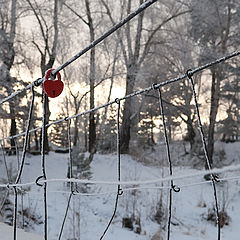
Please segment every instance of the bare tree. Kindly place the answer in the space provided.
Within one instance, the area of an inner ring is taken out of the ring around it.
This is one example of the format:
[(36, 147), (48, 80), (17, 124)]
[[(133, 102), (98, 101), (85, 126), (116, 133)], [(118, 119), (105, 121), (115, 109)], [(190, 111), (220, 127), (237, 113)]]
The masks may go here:
[[(90, 2), (89, 0), (85, 0), (85, 12), (87, 20), (86, 20), (76, 11), (72, 7), (65, 3), (62, 4), (65, 6), (87, 26), (89, 31), (89, 39), (92, 43), (95, 39), (95, 28), (92, 16), (92, 12), (90, 6)], [(90, 62), (89, 60), (90, 66), (89, 73), (90, 93), (90, 106), (91, 110), (95, 106), (94, 101), (94, 95), (95, 75), (96, 70), (95, 63), (95, 48), (90, 49)], [(89, 137), (88, 141), (89, 141), (88, 147), (88, 151), (91, 153), (95, 153), (96, 151), (96, 126), (94, 113), (93, 112), (89, 114)], [(76, 107), (79, 109), (80, 105), (76, 101), (78, 97), (78, 93), (75, 97), (73, 96), (75, 95), (71, 94), (74, 99)], [(76, 139), (77, 135), (75, 138), (75, 142), (76, 144)]]
[[(126, 26), (122, 32), (117, 31), (117, 35), (120, 40), (121, 48), (123, 56), (126, 69), (126, 96), (134, 91), (136, 81), (139, 71), (149, 52), (152, 41), (154, 36), (158, 32), (169, 22), (175, 18), (184, 14), (189, 11), (185, 10), (182, 10), (182, 8), (178, 6), (179, 7), (172, 7), (172, 11), (168, 14), (163, 17), (159, 24), (159, 19), (151, 25), (148, 29), (144, 29), (144, 20), (148, 21), (146, 16), (145, 18), (145, 12), (140, 13), (134, 23), (135, 27), (130, 23), (127, 23)], [(121, 152), (126, 154), (129, 150), (130, 134), (131, 124), (133, 113), (132, 98), (130, 98), (125, 101), (123, 111), (121, 133)], [(121, 12), (125, 11), (128, 15), (133, 9), (133, 6), (136, 2), (132, 0), (122, 1)], [(105, 0), (101, 0), (101, 1), (112, 24), (114, 25), (115, 23), (112, 13), (113, 12), (108, 4)], [(142, 4), (144, 0), (139, 0), (137, 4)]]
[[(239, 26), (239, 16), (237, 13), (238, 1), (232, 0), (228, 0), (222, 1), (218, 0), (210, 1), (202, 0), (200, 1), (192, 0), (191, 5), (192, 10), (191, 13), (191, 23), (192, 21), (191, 33), (195, 41), (198, 41), (200, 48), (200, 53), (199, 62), (201, 63), (210, 61), (225, 54), (233, 47), (239, 45), (239, 34), (236, 30)], [(226, 70), (223, 65), (219, 64), (218, 66), (215, 66), (210, 69), (211, 79), (211, 90), (210, 109), (208, 133), (208, 152), (210, 163), (213, 163), (214, 143), (214, 136), (216, 121), (219, 105), (222, 81), (226, 78)]]
[[(16, 0), (12, 0), (11, 2), (5, 2), (1, 3), (0, 12), (0, 66), (1, 84), (1, 88), (6, 91), (7, 95), (10, 95), (14, 90), (14, 86), (18, 80), (10, 75), (10, 71), (13, 67), (15, 56), (15, 46), (14, 46), (16, 35), (17, 12), (16, 8), (17, 2)], [(10, 117), (11, 121), (10, 130), (10, 135), (16, 135), (17, 128), (16, 127), (16, 121), (15, 114), (16, 116), (15, 104), (14, 100), (9, 100)], [(11, 147), (14, 147), (15, 145), (14, 139), (11, 139)], [(10, 10), (10, 17), (8, 14), (8, 10)]]
[[(40, 6), (36, 1), (26, 0), (37, 21), (37, 24), (39, 28), (40, 35), (40, 39), (36, 39), (38, 35), (38, 32), (34, 33), (33, 31), (33, 38), (32, 42), (40, 54), (41, 58), (40, 65), (42, 76), (44, 76), (46, 71), (47, 70), (53, 67), (53, 65), (56, 59), (57, 51), (57, 46), (59, 38), (59, 28), (58, 23), (59, 5), (58, 0), (54, 0), (53, 2), (49, 2), (50, 6), (49, 7), (51, 10), (51, 5), (54, 4), (53, 11), (50, 16), (47, 12), (46, 5)], [(46, 95), (45, 107), (46, 111), (46, 124), (48, 124), (51, 113), (49, 107), (49, 100)], [(46, 144), (45, 148), (48, 153), (49, 147), (47, 129), (46, 127), (45, 140), (45, 144)]]

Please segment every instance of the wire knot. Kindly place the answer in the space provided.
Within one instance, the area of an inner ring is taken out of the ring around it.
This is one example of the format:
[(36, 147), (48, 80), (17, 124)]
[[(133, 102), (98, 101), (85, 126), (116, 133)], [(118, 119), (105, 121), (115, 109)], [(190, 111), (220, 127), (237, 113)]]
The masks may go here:
[(186, 72), (186, 76), (190, 79), (193, 75), (192, 69), (188, 69)]
[(118, 190), (118, 194), (119, 196), (123, 195), (123, 191), (120, 187)]
[(152, 89), (155, 90), (159, 88), (158, 84), (157, 83), (153, 83), (152, 85)]
[(172, 185), (172, 190), (175, 192), (180, 192), (180, 187), (179, 187), (176, 185)]
[(38, 181), (41, 179), (45, 179), (44, 176), (40, 175), (42, 176), (37, 177), (37, 179), (35, 181), (36, 185), (42, 187), (43, 185), (44, 184), (40, 184)]
[(220, 182), (219, 177), (217, 174), (212, 174), (212, 178), (215, 182), (219, 183)]
[(115, 99), (115, 103), (120, 104), (120, 100), (121, 99), (117, 98)]
[(71, 193), (73, 195), (77, 195), (79, 192), (76, 190), (72, 190)]
[(41, 85), (41, 84), (40, 80), (43, 78), (40, 78), (36, 79), (33, 83), (33, 85), (37, 87)]
[(63, 119), (66, 121), (68, 121), (69, 120), (69, 116), (67, 116)]

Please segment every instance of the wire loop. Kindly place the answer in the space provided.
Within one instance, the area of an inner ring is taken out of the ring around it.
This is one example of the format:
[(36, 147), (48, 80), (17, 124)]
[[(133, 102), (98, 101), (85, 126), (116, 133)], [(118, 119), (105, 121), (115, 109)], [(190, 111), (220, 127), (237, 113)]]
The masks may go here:
[(213, 178), (213, 180), (217, 183), (221, 182), (220, 181), (219, 176), (216, 174), (212, 174)]
[(119, 196), (123, 195), (123, 191), (120, 187), (118, 190), (118, 194)]
[(38, 182), (40, 179), (44, 179), (44, 176), (42, 175), (38, 177), (37, 178), (35, 181), (36, 185), (41, 187), (45, 184), (41, 184)]
[[(190, 72), (188, 70), (186, 74), (190, 82), (193, 96), (194, 103), (195, 105), (195, 109), (197, 117), (199, 130), (201, 138), (203, 150), (205, 155), (206, 165), (210, 171), (211, 170), (212, 170), (211, 162), (210, 161), (208, 152), (207, 147), (207, 145), (203, 129), (202, 125), (201, 120), (199, 109), (199, 105), (197, 99), (197, 94), (196, 94), (194, 82)], [(217, 223), (218, 233), (218, 240), (222, 239), (221, 238), (221, 230), (220, 219), (219, 210), (217, 193), (216, 186), (217, 178), (213, 175), (215, 174), (211, 173), (211, 177), (213, 189), (213, 193), (215, 201), (215, 206)]]
[(120, 101), (122, 101), (118, 98), (116, 98), (115, 101), (115, 103), (120, 104)]
[(191, 78), (192, 77), (194, 73), (193, 73), (192, 69), (188, 69), (186, 72), (186, 76), (189, 78)]
[(172, 190), (175, 192), (180, 192), (180, 190), (181, 190), (179, 186), (175, 185), (172, 185)]
[(153, 83), (151, 88), (154, 90), (158, 89), (159, 87), (157, 83)]

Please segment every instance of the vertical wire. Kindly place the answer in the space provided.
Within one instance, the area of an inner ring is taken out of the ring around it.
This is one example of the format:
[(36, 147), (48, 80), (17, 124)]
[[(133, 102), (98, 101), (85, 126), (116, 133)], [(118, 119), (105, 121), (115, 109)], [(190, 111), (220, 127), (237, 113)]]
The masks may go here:
[(20, 164), (20, 158), (18, 144), (16, 138), (12, 139), (14, 140), (14, 142), (16, 150), (16, 155), (18, 168), (17, 168), (19, 172)]
[[(118, 106), (117, 111), (117, 150), (118, 168), (118, 181), (122, 180), (121, 179), (121, 163), (120, 146), (120, 108), (121, 103), (119, 99), (116, 99), (115, 102), (116, 102)], [(119, 185), (118, 183), (117, 194), (116, 196), (114, 210), (111, 218), (108, 223), (108, 224), (103, 233), (101, 237), (100, 236), (100, 240), (102, 240), (107, 232), (116, 214), (117, 208), (118, 206), (119, 196), (123, 194), (120, 183)]]
[[(4, 163), (7, 176), (8, 184), (12, 183), (11, 182), (10, 176), (7, 165), (5, 153), (4, 146), (5, 145), (1, 143), (5, 141), (3, 139), (0, 144), (3, 156)], [(9, 195), (9, 190), (11, 189), (7, 188), (7, 191), (0, 206), (0, 213), (1, 211), (4, 206), (5, 202), (7, 199)]]
[[(68, 132), (68, 146), (69, 150), (68, 148), (69, 154), (69, 163), (70, 169), (69, 176), (70, 180), (73, 176), (73, 161), (72, 156), (71, 141), (71, 119), (69, 119), (67, 120)], [(73, 182), (70, 182), (70, 190), (73, 194)]]
[(16, 179), (15, 184), (18, 184), (20, 180), (22, 173), (24, 165), (25, 160), (26, 152), (28, 141), (29, 134), (30, 128), (31, 118), (32, 120), (32, 114), (33, 110), (34, 102), (35, 95), (33, 87), (32, 88), (32, 98), (30, 107), (29, 112), (27, 123), (26, 131), (25, 136), (23, 150), (21, 158), (21, 162), (20, 164), (18, 173)]
[[(16, 138), (14, 138), (14, 142), (16, 147), (16, 154), (18, 165), (18, 170), (19, 172), (20, 164), (20, 160), (19, 149), (18, 144)], [(22, 212), (22, 229), (24, 229), (24, 219), (23, 204), (23, 192), (21, 188), (21, 202), (22, 210), (21, 208)], [(20, 178), (19, 183), (21, 183), (21, 179)]]
[[(34, 88), (33, 85), (31, 89), (32, 93), (32, 97), (28, 115), (27, 125), (25, 133), (25, 136), (23, 150), (21, 158), (21, 163), (20, 163), (17, 175), (15, 182), (15, 184), (18, 184), (20, 181), (22, 173), (24, 166), (25, 159), (27, 146), (29, 137), (30, 126), (34, 104), (35, 95), (34, 90)], [(14, 211), (13, 224), (14, 240), (18, 239), (17, 238), (17, 212), (18, 208), (17, 204), (18, 200), (17, 188), (15, 187), (13, 187), (14, 191)], [(16, 144), (16, 141), (15, 142)], [(17, 152), (16, 153), (17, 155)], [(18, 158), (18, 155), (17, 156)]]
[(60, 240), (62, 236), (63, 231), (67, 216), (70, 206), (70, 204), (73, 194), (73, 192), (71, 192), (68, 199), (67, 206), (64, 216), (60, 231), (58, 238), (58, 240)]
[(0, 205), (0, 214), (4, 206), (6, 200), (7, 200), (9, 194), (9, 190), (8, 188), (3, 199), (2, 203)]
[[(46, 122), (46, 95), (43, 91), (43, 108), (42, 125), (42, 129), (41, 154), (42, 173), (42, 176), (45, 181), (46, 179), (45, 161), (45, 140)], [(48, 214), (47, 216), (47, 184), (46, 181), (43, 185), (44, 189), (43, 190), (44, 211), (44, 240), (46, 240), (48, 239), (47, 232), (47, 224), (48, 226), (47, 218)]]
[[(164, 131), (165, 143), (168, 160), (169, 166), (169, 173), (171, 177), (173, 172), (172, 169), (172, 164), (170, 151), (169, 142), (168, 138), (166, 125), (165, 121), (165, 117), (163, 105), (161, 89), (159, 88), (158, 87), (159, 102), (160, 106), (160, 110), (162, 118), (162, 122)], [(171, 239), (170, 238), (171, 225), (172, 209), (172, 190), (176, 191), (174, 192), (179, 192), (180, 189), (177, 189), (175, 185), (173, 184), (173, 180), (171, 180), (171, 187), (169, 191), (169, 208), (168, 219), (168, 223), (167, 240)]]
[[(209, 170), (213, 169), (212, 168), (210, 163), (209, 156), (207, 151), (207, 147), (205, 138), (202, 126), (200, 114), (198, 104), (197, 97), (194, 84), (192, 77), (192, 74), (189, 72), (192, 70), (188, 70), (186, 73), (187, 76), (190, 81), (194, 99), (195, 109), (197, 116), (200, 134), (201, 135), (201, 139), (205, 155), (206, 162)], [(221, 230), (220, 221), (219, 210), (217, 193), (215, 181), (217, 181), (215, 176), (212, 173), (210, 174), (212, 183), (214, 196), (215, 202), (216, 214), (218, 230), (218, 240), (222, 239), (221, 238)]]
[(6, 160), (5, 149), (4, 150), (5, 146), (4, 143), (0, 142), (2, 143), (0, 143), (3, 156), (3, 159), (6, 171), (8, 183), (10, 184), (11, 182), (10, 174), (9, 173), (7, 164)]
[[(72, 158), (71, 139), (70, 126), (71, 128), (71, 119), (65, 118), (66, 122), (67, 120), (68, 129), (67, 134), (68, 132), (68, 142), (69, 160), (69, 167), (70, 165), (69, 173), (69, 177), (71, 180), (72, 176), (72, 169), (73, 165)], [(60, 240), (62, 236), (63, 231), (67, 216), (70, 206), (70, 204), (72, 197), (74, 194), (73, 186), (73, 182), (70, 181), (70, 190), (71, 192), (69, 196), (66, 210), (64, 216), (60, 231), (58, 238), (58, 240)]]

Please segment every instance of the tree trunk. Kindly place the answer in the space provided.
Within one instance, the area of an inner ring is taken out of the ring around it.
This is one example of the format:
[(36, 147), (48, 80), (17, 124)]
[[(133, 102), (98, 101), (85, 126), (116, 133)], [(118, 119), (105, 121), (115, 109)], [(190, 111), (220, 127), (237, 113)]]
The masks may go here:
[[(34, 136), (35, 146), (35, 150), (38, 151), (39, 149), (39, 143), (38, 138), (37, 131), (34, 131)], [(35, 128), (35, 127), (34, 126), (34, 128)]]
[[(92, 48), (90, 52), (90, 109), (92, 109), (95, 107), (94, 100), (94, 95), (95, 75), (95, 48)], [(95, 153), (96, 151), (96, 128), (95, 117), (93, 112), (92, 111), (89, 115), (89, 142), (88, 151), (91, 153)], [(88, 23), (90, 35), (90, 42), (93, 42), (95, 39), (95, 35), (92, 17), (91, 18), (90, 4), (88, 0), (85, 0), (86, 10), (87, 15), (88, 19)]]
[(220, 92), (220, 77), (218, 73), (217, 75), (217, 69), (212, 69), (212, 77), (211, 96), (210, 117), (210, 119), (208, 131), (208, 146), (207, 144), (208, 155), (210, 163), (211, 165), (213, 162), (214, 144), (214, 132), (216, 120), (216, 116), (217, 116), (219, 102)]
[[(16, 127), (15, 112), (14, 106), (13, 103), (10, 103), (10, 111), (11, 121), (10, 132), (10, 136), (12, 136), (16, 135), (17, 131)], [(15, 156), (16, 152), (16, 148), (14, 139), (11, 139), (10, 141), (11, 147), (11, 151), (9, 151), (10, 155), (14, 154)]]
[(76, 117), (74, 123), (74, 133), (73, 142), (73, 146), (76, 146), (77, 145), (78, 137), (78, 117)]
[[(125, 154), (129, 152), (130, 134), (131, 125), (132, 105), (132, 98), (127, 98), (129, 99), (126, 99), (124, 104), (122, 122), (122, 126), (120, 132), (120, 140), (121, 138), (120, 145), (120, 150), (122, 154)], [(127, 71), (126, 88), (126, 95), (127, 95), (133, 92), (134, 87), (135, 83), (137, 70), (137, 66), (130, 65), (130, 66)]]
[(195, 142), (195, 138), (196, 134), (194, 130), (192, 118), (191, 120), (191, 116), (188, 116), (188, 118), (186, 122), (187, 124), (187, 140), (188, 140), (190, 144), (190, 148), (192, 151)]
[[(6, 55), (3, 56), (3, 61), (6, 66), (9, 73), (8, 79), (5, 79), (9, 82), (9, 86), (7, 87), (7, 91), (9, 95), (12, 93), (13, 89), (14, 80), (15, 79), (10, 76), (10, 71), (14, 62), (15, 54), (14, 47), (14, 43), (16, 32), (16, 20), (17, 22), (16, 13), (16, 5), (17, 1), (16, 0), (12, 0), (11, 5), (11, 21), (9, 38), (7, 39), (7, 43), (8, 47)], [(16, 135), (17, 130), (16, 129), (15, 109), (15, 102), (11, 100), (9, 103), (10, 111), (11, 122), (10, 131), (10, 136)], [(15, 143), (14, 138), (10, 140), (11, 149), (10, 153), (12, 153), (12, 149), (14, 154), (16, 154), (16, 152)]]

